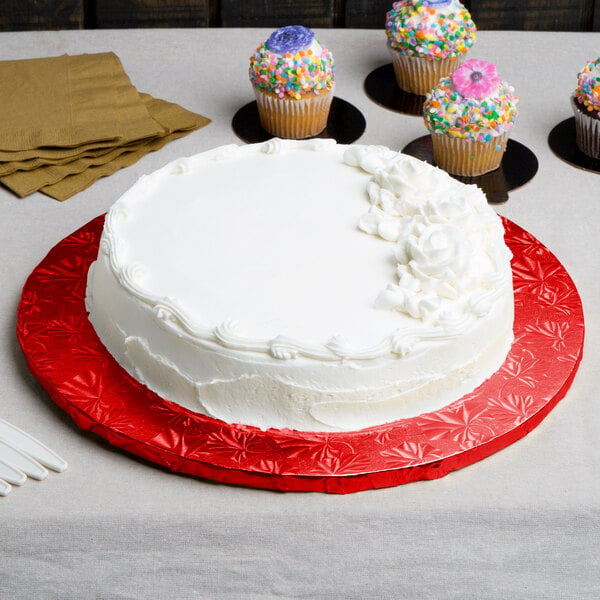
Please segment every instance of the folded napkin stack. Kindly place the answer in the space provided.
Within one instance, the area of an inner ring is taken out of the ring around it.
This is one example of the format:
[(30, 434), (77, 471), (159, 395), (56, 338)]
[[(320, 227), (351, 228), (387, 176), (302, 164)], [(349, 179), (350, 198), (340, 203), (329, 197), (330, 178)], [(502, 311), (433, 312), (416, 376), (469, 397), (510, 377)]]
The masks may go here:
[(170, 141), (208, 124), (210, 120), (174, 104), (138, 92), (129, 79), (118, 57), (113, 52), (0, 62), (0, 182), (21, 197), (40, 191), (58, 200), (64, 200), (87, 187), (98, 179), (134, 163), (147, 153), (161, 148)]

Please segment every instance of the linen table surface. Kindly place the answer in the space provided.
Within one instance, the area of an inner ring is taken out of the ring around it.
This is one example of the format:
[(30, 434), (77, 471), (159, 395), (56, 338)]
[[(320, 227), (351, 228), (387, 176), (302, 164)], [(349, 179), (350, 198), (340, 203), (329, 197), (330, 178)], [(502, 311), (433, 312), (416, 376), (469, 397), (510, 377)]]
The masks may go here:
[[(471, 56), (493, 61), (521, 99), (513, 138), (535, 152), (540, 170), (528, 184), (513, 191), (497, 211), (533, 234), (559, 258), (579, 288), (586, 316), (586, 338), (583, 361), (569, 393), (531, 434), (495, 455), (437, 480), (346, 495), (314, 493), (281, 493), (225, 485), (176, 474), (136, 458), (79, 429), (52, 402), (28, 369), (15, 337), (16, 313), (23, 282), (54, 244), (104, 211), (141, 176), (174, 159), (225, 144), (240, 143), (230, 124), (235, 112), (254, 98), (247, 76), (248, 58), (270, 29), (156, 29), (1, 33), (0, 61), (86, 53), (115, 52), (136, 88), (212, 119), (210, 124), (172, 142), (61, 203), (37, 192), (23, 199), (0, 188), (0, 328), (0, 416), (41, 439), (70, 462), (68, 470), (40, 482), (30, 481), (0, 500), (0, 598), (140, 598), (191, 599), (344, 598), (600, 598), (600, 428), (598, 391), (600, 380), (600, 278), (597, 273), (600, 250), (600, 174), (577, 169), (555, 156), (546, 142), (552, 127), (571, 116), (569, 98), (575, 87), (577, 72), (600, 52), (600, 33), (480, 32)], [(356, 106), (368, 124), (359, 143), (382, 144), (398, 150), (426, 133), (422, 120), (377, 106), (364, 92), (363, 81), (372, 70), (389, 62), (383, 30), (316, 30), (317, 38), (331, 50), (337, 63), (336, 95)]]

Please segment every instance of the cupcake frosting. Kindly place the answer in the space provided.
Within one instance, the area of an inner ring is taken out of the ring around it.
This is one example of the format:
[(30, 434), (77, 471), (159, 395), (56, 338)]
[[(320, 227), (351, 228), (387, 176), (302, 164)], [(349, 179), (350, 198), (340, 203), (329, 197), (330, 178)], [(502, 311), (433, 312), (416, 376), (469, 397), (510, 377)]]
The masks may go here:
[(583, 108), (588, 111), (597, 118), (600, 118), (600, 58), (595, 60), (588, 62), (578, 75), (578, 82), (574, 94), (576, 99)]
[(495, 65), (486, 61), (471, 59), (466, 61), (450, 76), (442, 78), (434, 89), (427, 95), (424, 105), (424, 118), (425, 124), (430, 133), (443, 134), (457, 138), (462, 138), (479, 142), (487, 142), (503, 134), (512, 128), (517, 112), (516, 106), (518, 101), (513, 88), (500, 79)]
[(259, 45), (250, 59), (249, 77), (253, 85), (261, 89), (275, 93), (280, 99), (285, 97), (300, 99), (309, 93), (317, 94), (329, 91), (333, 86), (335, 70), (332, 54), (316, 40), (313, 31), (303, 26), (287, 26), (276, 30), (270, 36), (267, 41)]
[(469, 12), (458, 0), (401, 0), (394, 3), (392, 8), (386, 15), (386, 33), (389, 46), (405, 54), (424, 57), (432, 60), (436, 59), (455, 58), (465, 53), (475, 42), (476, 28)]

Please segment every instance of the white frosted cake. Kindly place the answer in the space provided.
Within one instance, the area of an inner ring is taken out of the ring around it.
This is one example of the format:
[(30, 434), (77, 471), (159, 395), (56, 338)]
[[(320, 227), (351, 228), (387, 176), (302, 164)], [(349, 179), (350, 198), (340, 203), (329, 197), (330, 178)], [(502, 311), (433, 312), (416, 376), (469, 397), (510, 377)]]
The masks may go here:
[(501, 366), (511, 345), (514, 303), (509, 251), (504, 242), (502, 223), (478, 187), (465, 185), (426, 163), (382, 147), (337, 145), (333, 140), (283, 141), (275, 139), (263, 144), (222, 147), (174, 162), (140, 180), (116, 202), (107, 215), (97, 260), (90, 269), (86, 302), (92, 324), (107, 349), (131, 375), (168, 400), (217, 419), (259, 427), (320, 431), (356, 430), (436, 410), (475, 389)]

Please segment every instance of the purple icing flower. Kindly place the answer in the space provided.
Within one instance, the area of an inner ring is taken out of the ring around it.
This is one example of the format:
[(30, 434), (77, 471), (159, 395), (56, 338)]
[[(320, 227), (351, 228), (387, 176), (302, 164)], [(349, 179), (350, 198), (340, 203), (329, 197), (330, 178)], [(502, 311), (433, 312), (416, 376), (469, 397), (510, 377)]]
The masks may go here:
[(423, 4), (426, 6), (437, 7), (439, 7), (447, 5), (451, 3), (451, 0), (423, 0)]
[(269, 50), (280, 54), (290, 53), (293, 54), (311, 45), (314, 38), (314, 32), (306, 27), (300, 26), (286, 26), (276, 30), (271, 34), (266, 43)]

